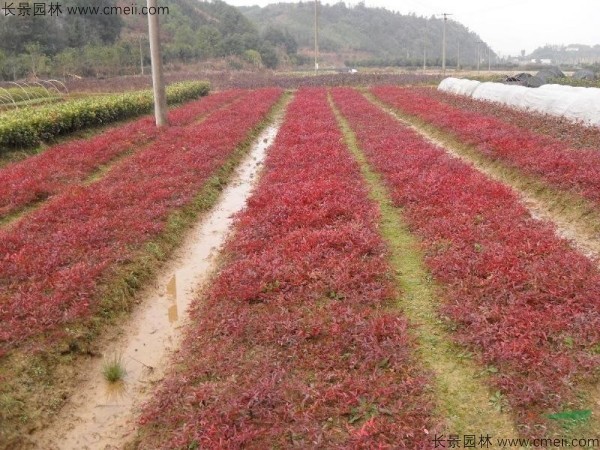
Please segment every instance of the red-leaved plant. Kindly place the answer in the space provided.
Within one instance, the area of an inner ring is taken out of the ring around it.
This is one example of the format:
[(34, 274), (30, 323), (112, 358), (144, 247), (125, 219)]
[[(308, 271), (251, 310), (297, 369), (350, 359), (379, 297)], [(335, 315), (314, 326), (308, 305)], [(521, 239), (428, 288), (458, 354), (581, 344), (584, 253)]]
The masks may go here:
[[(469, 165), (451, 156), (396, 120), (352, 89), (340, 88), (333, 91), (335, 102), (352, 126), (369, 161), (382, 175), (396, 205), (401, 208), (412, 230), (422, 238), (427, 265), (446, 293), (440, 304), (440, 316), (449, 316), (456, 328), (456, 340), (473, 350), (482, 364), (496, 370), (492, 376), (493, 382), (507, 397), (526, 433), (534, 435), (544, 429), (535, 426), (545, 423), (544, 415), (570, 406), (576, 399), (576, 383), (591, 378), (600, 361), (594, 351), (600, 341), (600, 273), (594, 263), (570, 247), (566, 241), (556, 237), (550, 225), (533, 219), (514, 193), (508, 187), (490, 179)], [(399, 96), (393, 88), (375, 88), (377, 94), (387, 98), (390, 91), (395, 104)]]
[(389, 307), (394, 294), (386, 252), (377, 230), (378, 211), (369, 198), (358, 167), (346, 149), (324, 89), (301, 89), (289, 107), (286, 118), (267, 159), (264, 174), (245, 211), (237, 217), (236, 232), (225, 247), (226, 262), (203, 299), (198, 299), (192, 311), (192, 324), (177, 359), (177, 367), (144, 410), (141, 448), (380, 448), (429, 448), (434, 427), (429, 379), (413, 356), (414, 343), (407, 332), (407, 323), (399, 310)]

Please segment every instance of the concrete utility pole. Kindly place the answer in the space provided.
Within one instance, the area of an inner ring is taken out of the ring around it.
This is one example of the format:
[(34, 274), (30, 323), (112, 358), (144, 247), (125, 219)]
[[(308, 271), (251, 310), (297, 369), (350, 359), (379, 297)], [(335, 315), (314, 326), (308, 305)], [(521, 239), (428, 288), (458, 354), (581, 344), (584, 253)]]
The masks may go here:
[(480, 53), (480, 47), (483, 42), (482, 41), (478, 41), (477, 44), (477, 72), (480, 72), (480, 58), (481, 60)]
[(159, 26), (158, 15), (156, 14), (157, 8), (157, 0), (147, 0), (147, 5), (149, 12), (154, 10), (155, 14), (148, 13), (148, 22), (150, 49), (154, 98), (155, 117), (156, 125), (160, 127), (167, 125), (167, 108), (165, 87), (162, 69), (162, 64), (160, 48), (159, 33)]
[(319, 66), (318, 68), (318, 0), (315, 0), (314, 19), (314, 36), (315, 46), (314, 53), (315, 75), (318, 73)]
[(427, 71), (426, 70), (426, 53), (428, 37), (427, 28), (428, 23), (428, 19), (425, 19), (425, 32), (424, 36), (423, 53), (423, 72)]
[(457, 45), (457, 62), (456, 71), (459, 72), (460, 68), (460, 40), (458, 40)]
[(489, 46), (488, 47), (488, 72), (491, 71), (491, 50)]
[(442, 69), (444, 76), (446, 72), (446, 23), (448, 19), (448, 15), (449, 16), (453, 14), (446, 13), (442, 13), (443, 19), (443, 29), (442, 50)]

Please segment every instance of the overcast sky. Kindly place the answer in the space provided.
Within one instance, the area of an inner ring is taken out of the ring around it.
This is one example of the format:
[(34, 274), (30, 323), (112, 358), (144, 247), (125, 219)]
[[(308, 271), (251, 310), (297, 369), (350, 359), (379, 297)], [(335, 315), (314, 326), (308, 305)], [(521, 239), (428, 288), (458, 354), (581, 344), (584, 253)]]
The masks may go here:
[[(452, 19), (457, 20), (481, 36), (483, 40), (490, 44), (493, 50), (503, 55), (516, 55), (524, 48), (528, 53), (540, 46), (547, 44), (567, 44), (576, 43), (592, 45), (600, 44), (600, 0), (496, 0), (492, 1), (470, 0), (365, 0), (366, 6), (383, 7), (403, 13), (414, 13), (427, 16), (444, 12), (453, 13)], [(238, 6), (258, 5), (263, 6), (278, 1), (260, 0), (225, 0), (227, 3)], [(351, 0), (345, 4), (356, 5), (359, 0)], [(325, 0), (322, 2), (332, 4), (338, 2)]]

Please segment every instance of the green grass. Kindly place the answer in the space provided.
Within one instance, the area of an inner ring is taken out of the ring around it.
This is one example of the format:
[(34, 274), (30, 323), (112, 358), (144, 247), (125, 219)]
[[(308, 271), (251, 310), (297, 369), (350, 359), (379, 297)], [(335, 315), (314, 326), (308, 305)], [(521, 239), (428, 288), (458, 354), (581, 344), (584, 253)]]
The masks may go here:
[(19, 101), (15, 103), (5, 101), (2, 103), (0, 103), (0, 119), (2, 113), (14, 110), (23, 107), (33, 107), (38, 106), (65, 101), (65, 97), (52, 96), (54, 97), (50, 97), (36, 98), (35, 99)]
[(116, 354), (107, 358), (104, 362), (102, 368), (102, 374), (105, 380), (110, 383), (115, 383), (124, 379), (127, 374), (125, 367), (122, 360), (122, 356)]

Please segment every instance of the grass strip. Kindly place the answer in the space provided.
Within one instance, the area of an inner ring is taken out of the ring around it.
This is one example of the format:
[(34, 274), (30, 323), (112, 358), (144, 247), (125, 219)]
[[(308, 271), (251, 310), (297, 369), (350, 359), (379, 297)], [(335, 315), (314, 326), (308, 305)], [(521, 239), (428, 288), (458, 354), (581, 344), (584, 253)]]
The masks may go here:
[(372, 169), (360, 147), (356, 135), (331, 98), (331, 103), (344, 135), (347, 145), (357, 162), (368, 185), (371, 199), (379, 205), (381, 210), (380, 231), (390, 250), (390, 259), (396, 275), (395, 281), (402, 291), (397, 304), (413, 325), (412, 329), (419, 343), (419, 352), (422, 359), (435, 373), (435, 389), (441, 416), (446, 418), (446, 434), (473, 435), (484, 435), (492, 432), (502, 436), (517, 436), (516, 430), (502, 400), (486, 385), (486, 371), (471, 361), (469, 353), (452, 342), (452, 338), (440, 318), (437, 308), (440, 291), (425, 268), (418, 240), (410, 231), (402, 216), (402, 210), (393, 205), (390, 194), (379, 174)]

